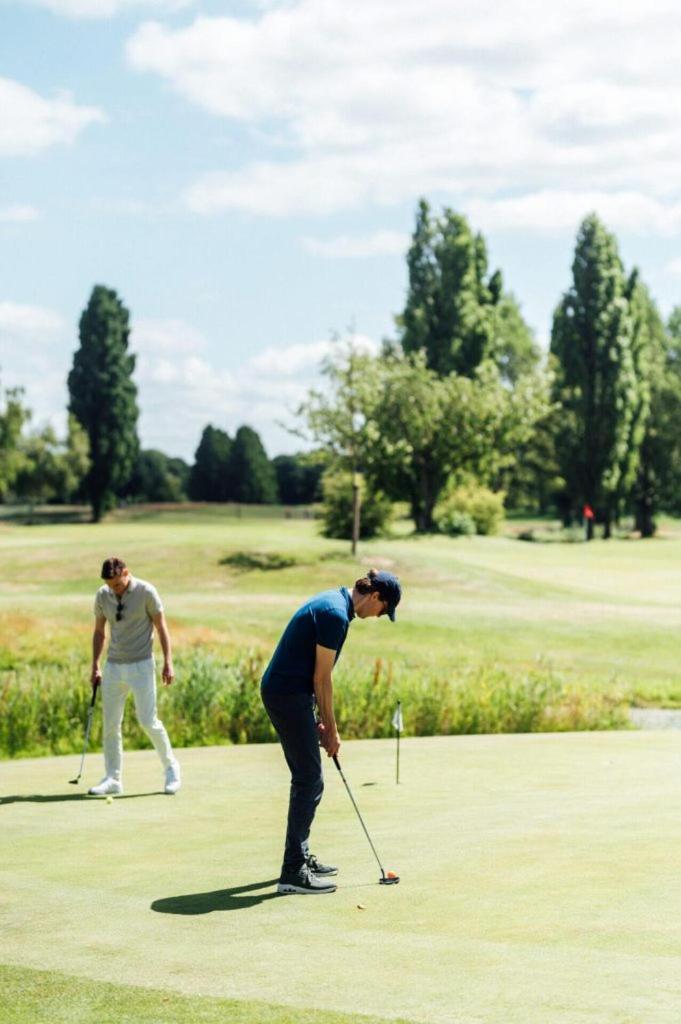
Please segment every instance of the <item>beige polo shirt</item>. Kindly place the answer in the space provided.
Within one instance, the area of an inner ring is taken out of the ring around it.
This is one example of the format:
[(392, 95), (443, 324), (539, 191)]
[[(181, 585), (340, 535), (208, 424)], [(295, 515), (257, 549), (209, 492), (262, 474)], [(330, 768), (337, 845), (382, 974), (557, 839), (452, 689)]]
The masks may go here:
[[(95, 617), (105, 617), (110, 627), (110, 639), (107, 660), (113, 663), (128, 663), (146, 660), (152, 656), (153, 634), (153, 617), (163, 611), (163, 606), (158, 593), (153, 585), (143, 580), (131, 576), (129, 584), (123, 595), (118, 599), (112, 590), (105, 583), (96, 593), (94, 608)], [(119, 600), (122, 613), (119, 622), (116, 617)]]

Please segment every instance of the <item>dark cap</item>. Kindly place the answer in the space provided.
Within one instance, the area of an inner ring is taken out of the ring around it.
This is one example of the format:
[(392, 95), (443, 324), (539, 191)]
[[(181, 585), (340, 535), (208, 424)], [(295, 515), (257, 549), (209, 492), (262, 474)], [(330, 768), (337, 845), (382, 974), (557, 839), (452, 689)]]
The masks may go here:
[(401, 599), (401, 587), (399, 579), (391, 573), (386, 571), (380, 571), (373, 576), (372, 582), (375, 590), (379, 593), (381, 597), (387, 604), (388, 608), (387, 613), (391, 621), (395, 622), (395, 610)]

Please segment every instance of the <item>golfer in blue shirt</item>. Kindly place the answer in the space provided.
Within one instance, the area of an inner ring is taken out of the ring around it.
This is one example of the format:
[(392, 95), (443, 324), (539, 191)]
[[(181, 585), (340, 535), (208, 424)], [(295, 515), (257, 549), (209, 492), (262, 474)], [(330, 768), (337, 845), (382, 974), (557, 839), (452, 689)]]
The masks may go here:
[(355, 617), (362, 619), (387, 615), (393, 622), (401, 594), (399, 579), (390, 573), (371, 569), (366, 576), (356, 581), (352, 591), (345, 587), (320, 593), (312, 598), (295, 613), (284, 632), (262, 679), (261, 690), (264, 706), (280, 740), (291, 775), (291, 785), (284, 856), (278, 888), (279, 893), (317, 894), (335, 892), (336, 884), (329, 879), (337, 873), (337, 868), (321, 864), (309, 849), (310, 828), (324, 789), (320, 752), (320, 743), (330, 758), (336, 755), (341, 747), (333, 707), (332, 671), (344, 644), (350, 624)]

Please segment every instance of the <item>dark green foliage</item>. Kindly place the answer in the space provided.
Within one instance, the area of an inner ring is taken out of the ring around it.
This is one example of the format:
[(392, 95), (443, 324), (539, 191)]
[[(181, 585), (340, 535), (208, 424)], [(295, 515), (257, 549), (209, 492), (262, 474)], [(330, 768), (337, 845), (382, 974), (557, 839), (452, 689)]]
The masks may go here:
[(136, 461), (131, 478), (125, 492), (126, 496), (134, 501), (154, 503), (179, 502), (186, 500), (190, 468), (182, 459), (169, 457), (159, 450), (149, 449), (140, 452)]
[[(325, 537), (341, 539), (351, 539), (353, 522), (353, 498), (352, 473), (339, 471), (326, 473), (322, 481), (323, 499), (321, 510), (323, 524), (322, 531)], [(370, 490), (362, 480), (360, 486), (360, 538), (368, 538), (383, 534), (387, 531), (392, 515), (392, 502), (379, 490)]]
[(232, 489), (231, 498), (237, 502), (251, 504), (275, 504), (278, 499), (276, 476), (257, 432), (248, 426), (242, 426), (237, 430), (230, 457), (230, 477)]
[(605, 525), (605, 536), (609, 535), (610, 525), (632, 487), (636, 475), (647, 410), (646, 345), (637, 343), (635, 321), (636, 281), (626, 279), (615, 240), (594, 214), (586, 218), (579, 229), (573, 265), (573, 283), (554, 314), (551, 349), (556, 359), (555, 397), (561, 408), (556, 448), (565, 486), (566, 521), (587, 502)]
[(473, 234), (465, 217), (445, 208), (440, 218), (432, 217), (427, 201), (420, 200), (415, 229), (407, 257), (409, 284), (406, 306), (398, 322), (402, 347), (407, 354), (425, 350), (428, 367), (441, 375), (455, 373), (471, 376), (483, 360), (492, 359), (506, 378), (511, 381), (537, 364), (539, 353), (513, 295), (503, 293), (503, 278), (498, 270), (489, 276), (486, 244), (482, 236)]
[(681, 308), (677, 307), (670, 316), (666, 331), (657, 309), (645, 290), (642, 290), (642, 325), (649, 347), (650, 411), (640, 452), (640, 462), (633, 497), (637, 528), (643, 537), (653, 536), (656, 528), (655, 517), (661, 509), (677, 514), (681, 511)]
[(240, 572), (245, 572), (257, 570), (264, 571), (275, 571), (302, 564), (296, 556), (270, 552), (248, 551), (236, 551), (222, 558), (219, 563)]
[(232, 499), (233, 489), (231, 483), (231, 466), (230, 461), (233, 443), (227, 434), (221, 430), (208, 425), (203, 431), (200, 442), (195, 454), (195, 461), (190, 472), (188, 487), (189, 498), (194, 501), (224, 502)]
[(281, 455), (274, 458), (272, 462), (276, 477), (280, 502), (285, 505), (310, 504), (319, 499), (321, 479), (324, 468), (323, 458), (317, 453), (309, 454)]
[(113, 504), (128, 482), (139, 450), (137, 431), (138, 409), (136, 400), (137, 390), (132, 378), (136, 358), (128, 352), (129, 330), (129, 314), (115, 292), (102, 286), (95, 286), (79, 324), (80, 347), (74, 355), (73, 365), (68, 377), (69, 409), (86, 431), (89, 439), (91, 466), (85, 481), (85, 489), (92, 506), (94, 521), (98, 521)]

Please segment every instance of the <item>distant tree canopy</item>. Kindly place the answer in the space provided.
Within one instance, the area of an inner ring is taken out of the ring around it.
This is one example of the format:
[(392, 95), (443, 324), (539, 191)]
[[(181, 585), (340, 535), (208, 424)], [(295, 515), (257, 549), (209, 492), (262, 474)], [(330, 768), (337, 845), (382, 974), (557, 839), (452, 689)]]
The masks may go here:
[(159, 503), (170, 502), (181, 502), (187, 500), (190, 466), (181, 458), (172, 458), (157, 449), (141, 450), (136, 460), (131, 477), (125, 490), (126, 496), (135, 501)]
[(230, 500), (232, 491), (230, 483), (230, 459), (232, 448), (232, 442), (227, 433), (208, 424), (204, 429), (195, 456), (195, 460), (190, 472), (188, 488), (189, 496), (193, 501), (205, 501), (224, 502)]
[(233, 440), (223, 431), (210, 425), (204, 429), (189, 476), (188, 490), (190, 498), (195, 501), (235, 502), (259, 504), (275, 503), (278, 499), (277, 483), (275, 471), (267, 456), (258, 433), (248, 426), (239, 427)]
[(19, 445), (23, 428), (30, 418), (30, 411), (23, 403), (23, 391), (19, 388), (12, 388), (4, 391), (0, 390), (0, 500), (4, 500), (8, 492), (12, 486), (23, 463), (23, 458)]
[(91, 465), (84, 486), (92, 506), (94, 521), (99, 521), (128, 483), (139, 450), (137, 392), (132, 376), (135, 366), (135, 357), (128, 351), (129, 335), (129, 313), (113, 290), (98, 285), (94, 288), (79, 325), (80, 346), (73, 357), (73, 365), (68, 377), (69, 409), (88, 434)]
[(593, 214), (580, 225), (572, 270), (573, 282), (554, 313), (550, 350), (556, 359), (555, 398), (561, 408), (560, 428), (556, 438), (559, 465), (565, 482), (564, 504), (568, 517), (588, 503), (605, 524), (607, 536), (624, 499), (629, 495), (636, 478), (649, 407), (649, 380), (648, 376), (650, 312), (647, 295), (634, 277), (626, 277), (614, 237)]
[(512, 295), (504, 292), (500, 270), (489, 275), (487, 249), (483, 236), (473, 233), (465, 217), (446, 208), (440, 217), (434, 217), (427, 202), (421, 199), (418, 207), (416, 225), (407, 259), (409, 280), (406, 306), (397, 323), (401, 344), (405, 353), (425, 352), (427, 366), (441, 376), (453, 373), (470, 377), (484, 360), (493, 360), (504, 377), (512, 381), (537, 366), (539, 351)]
[(317, 452), (292, 455), (281, 455), (274, 458), (272, 462), (276, 476), (280, 502), (285, 505), (293, 505), (310, 504), (321, 498), (321, 480), (324, 469), (324, 461)]
[(19, 448), (21, 464), (12, 489), (17, 499), (31, 503), (69, 503), (75, 501), (90, 466), (87, 435), (74, 416), (70, 415), (68, 422), (68, 431), (65, 439), (60, 442), (51, 426), (21, 437)]

